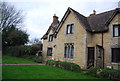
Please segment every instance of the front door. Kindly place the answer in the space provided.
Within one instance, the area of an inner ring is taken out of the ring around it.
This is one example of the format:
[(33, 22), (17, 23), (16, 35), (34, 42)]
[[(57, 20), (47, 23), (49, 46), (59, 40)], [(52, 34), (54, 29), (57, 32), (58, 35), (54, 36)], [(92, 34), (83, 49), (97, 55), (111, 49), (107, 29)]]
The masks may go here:
[(94, 67), (94, 47), (88, 47), (88, 58), (87, 65), (87, 69), (92, 68), (90, 67)]

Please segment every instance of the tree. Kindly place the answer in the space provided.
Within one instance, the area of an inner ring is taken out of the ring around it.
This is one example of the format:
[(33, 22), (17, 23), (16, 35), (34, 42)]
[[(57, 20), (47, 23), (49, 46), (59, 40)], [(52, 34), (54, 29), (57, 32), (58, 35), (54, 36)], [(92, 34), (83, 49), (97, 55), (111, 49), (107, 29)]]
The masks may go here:
[(3, 48), (7, 46), (8, 46), (23, 45), (28, 42), (28, 35), (25, 31), (21, 30), (21, 27), (19, 26), (23, 26), (23, 18), (22, 14), (20, 10), (18, 11), (16, 10), (14, 6), (7, 4), (9, 3), (4, 2), (0, 2), (0, 16), (1, 14), (0, 19), (0, 31), (2, 34), (2, 44)]
[(19, 30), (15, 30), (11, 32), (10, 33), (8, 36), (9, 44), (10, 46), (23, 45), (28, 42), (28, 35), (25, 31)]
[(2, 34), (3, 37), (2, 40), (3, 38), (2, 43), (4, 47), (9, 46), (23, 45), (29, 41), (28, 39), (29, 35), (24, 31), (23, 30), (19, 30), (19, 29), (14, 27), (13, 25), (12, 27), (8, 27), (4, 28)]
[(4, 28), (9, 27), (13, 26), (12, 25), (16, 27), (16, 26), (20, 26), (23, 22), (23, 16), (21, 15), (21, 11), (19, 11), (21, 10), (17, 11), (14, 6), (10, 5), (9, 6), (7, 2), (0, 2), (0, 18), (1, 16), (0, 21), (0, 30), (1, 32)]
[(33, 50), (40, 52), (42, 51), (42, 47), (43, 45), (41, 41), (42, 40), (38, 38), (34, 38), (30, 40), (29, 43), (32, 44), (31, 46)]
[(2, 30), (2, 44), (3, 48), (7, 46), (10, 46), (10, 41), (8, 40), (8, 36), (10, 33), (11, 32), (17, 29), (13, 26), (9, 27), (7, 27)]

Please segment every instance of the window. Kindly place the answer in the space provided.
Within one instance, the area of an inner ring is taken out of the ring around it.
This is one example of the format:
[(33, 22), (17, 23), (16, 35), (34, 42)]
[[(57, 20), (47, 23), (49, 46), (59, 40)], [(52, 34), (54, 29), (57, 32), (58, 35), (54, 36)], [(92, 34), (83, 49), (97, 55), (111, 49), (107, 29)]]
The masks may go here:
[(113, 25), (113, 37), (119, 37), (120, 35), (120, 24), (118, 25)]
[(68, 24), (66, 30), (66, 34), (73, 34), (73, 30), (74, 24)]
[(72, 43), (66, 43), (64, 49), (64, 58), (71, 58), (71, 60), (74, 56), (74, 44)]
[(119, 63), (120, 63), (120, 48), (112, 48), (112, 62)]
[(52, 42), (53, 40), (53, 35), (49, 35), (49, 42)]
[(52, 56), (52, 48), (48, 48), (47, 51), (47, 56)]

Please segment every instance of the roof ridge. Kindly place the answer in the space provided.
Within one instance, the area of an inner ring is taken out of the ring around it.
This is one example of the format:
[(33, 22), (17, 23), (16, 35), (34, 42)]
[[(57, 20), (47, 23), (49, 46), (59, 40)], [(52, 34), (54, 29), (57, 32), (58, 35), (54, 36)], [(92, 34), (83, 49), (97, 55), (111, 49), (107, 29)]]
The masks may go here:
[(76, 12), (82, 16), (87, 18), (87, 17), (75, 10), (69, 7), (68, 8), (70, 9), (75, 12)]
[[(99, 15), (110, 12), (115, 11), (117, 8), (103, 12), (102, 12), (94, 15)], [(89, 17), (89, 16), (88, 15), (88, 17)]]

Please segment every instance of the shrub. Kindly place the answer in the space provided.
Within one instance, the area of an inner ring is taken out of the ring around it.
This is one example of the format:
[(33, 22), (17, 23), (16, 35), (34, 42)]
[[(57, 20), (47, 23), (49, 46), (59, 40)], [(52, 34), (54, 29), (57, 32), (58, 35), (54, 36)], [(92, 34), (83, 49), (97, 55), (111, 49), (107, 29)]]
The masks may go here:
[(57, 67), (68, 70), (76, 72), (80, 72), (81, 70), (80, 66), (74, 63), (67, 62), (63, 62), (51, 60), (49, 60), (45, 63), (48, 65), (56, 66)]
[(61, 68), (63, 68), (67, 70), (71, 70), (71, 66), (70, 63), (66, 62), (62, 62), (60, 63), (61, 65), (60, 64)]
[(60, 67), (60, 61), (55, 61), (55, 65), (56, 67)]
[(116, 79), (120, 80), (120, 70), (111, 69), (105, 68), (101, 70), (103, 71), (102, 72), (101, 71), (99, 75), (101, 78), (112, 79)]
[(74, 63), (71, 63), (71, 70), (76, 72), (80, 72), (81, 71), (81, 67), (78, 65)]
[(88, 74), (92, 76), (97, 76), (97, 68), (90, 68), (87, 73)]
[(53, 60), (49, 60), (45, 63), (48, 65), (54, 66), (55, 65), (55, 61)]
[(43, 61), (43, 57), (41, 56), (36, 56), (34, 60), (35, 62), (42, 63)]

